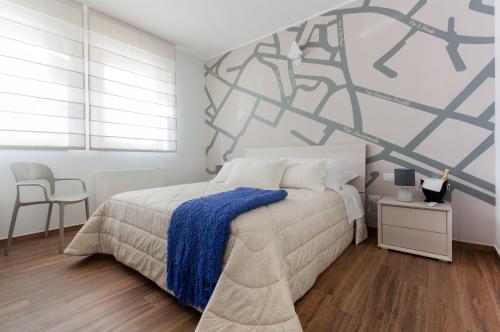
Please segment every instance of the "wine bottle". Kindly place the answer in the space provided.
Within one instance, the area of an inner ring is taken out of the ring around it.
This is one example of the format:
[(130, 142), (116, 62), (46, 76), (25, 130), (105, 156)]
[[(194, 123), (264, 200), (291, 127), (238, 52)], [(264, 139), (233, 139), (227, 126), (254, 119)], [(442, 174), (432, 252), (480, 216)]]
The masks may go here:
[(441, 178), (441, 180), (446, 181), (448, 179), (449, 173), (449, 169), (445, 169), (443, 174)]

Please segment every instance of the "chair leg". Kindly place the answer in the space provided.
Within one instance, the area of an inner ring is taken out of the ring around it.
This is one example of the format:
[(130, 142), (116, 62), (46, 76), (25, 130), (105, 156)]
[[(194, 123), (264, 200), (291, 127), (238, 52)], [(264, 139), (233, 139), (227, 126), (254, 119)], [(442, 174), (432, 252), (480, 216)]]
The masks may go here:
[(11, 244), (14, 230), (16, 221), (17, 219), (18, 211), (20, 207), (20, 205), (18, 201), (16, 201), (13, 211), (12, 215), (11, 222), (9, 230), (7, 243), (5, 249), (4, 255), (7, 256), (9, 255), (10, 246)]
[(44, 237), (47, 238), (48, 236), (49, 229), (51, 218), (53, 203), (49, 203), (49, 205), (47, 217), (45, 230)]
[(59, 252), (60, 254), (63, 253), (64, 247), (64, 204), (59, 203)]
[(86, 218), (88, 221), (89, 217), (89, 204), (88, 199), (89, 198), (85, 199), (85, 206)]

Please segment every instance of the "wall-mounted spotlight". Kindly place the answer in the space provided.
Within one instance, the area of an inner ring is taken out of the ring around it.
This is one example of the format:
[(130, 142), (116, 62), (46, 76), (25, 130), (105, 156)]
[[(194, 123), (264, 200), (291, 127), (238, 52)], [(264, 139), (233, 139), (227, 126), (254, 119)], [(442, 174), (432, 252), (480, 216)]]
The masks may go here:
[(292, 61), (294, 65), (299, 65), (302, 61), (303, 53), (300, 48), (297, 42), (295, 41), (294, 40), (287, 55), (288, 58)]

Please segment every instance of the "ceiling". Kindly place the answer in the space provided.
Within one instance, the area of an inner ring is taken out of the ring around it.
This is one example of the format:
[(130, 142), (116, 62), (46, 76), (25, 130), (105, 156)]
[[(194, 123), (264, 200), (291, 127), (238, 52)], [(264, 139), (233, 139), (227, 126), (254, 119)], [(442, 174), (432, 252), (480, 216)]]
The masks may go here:
[(329, 10), (347, 0), (118, 0), (78, 0), (89, 6), (170, 41), (203, 59), (207, 59), (272, 33), (300, 22), (306, 19)]

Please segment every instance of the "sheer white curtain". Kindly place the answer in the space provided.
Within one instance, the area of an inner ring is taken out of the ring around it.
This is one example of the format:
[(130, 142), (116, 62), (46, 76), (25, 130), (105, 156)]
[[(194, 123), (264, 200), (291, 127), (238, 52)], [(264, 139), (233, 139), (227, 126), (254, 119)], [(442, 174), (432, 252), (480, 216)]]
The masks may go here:
[(90, 97), (90, 149), (97, 149), (169, 151), (176, 151), (175, 72), (175, 49), (172, 44), (94, 10), (89, 10), (89, 75)]
[(84, 11), (81, 4), (68, 0), (0, 0), (0, 146), (85, 149), (88, 136), (90, 149), (107, 150), (176, 151), (175, 46), (168, 42), (94, 10)]
[(18, 147), (84, 148), (85, 144), (84, 91), (84, 68), (82, 30), (82, 6), (74, 2), (54, 0), (0, 0), (0, 145)]

